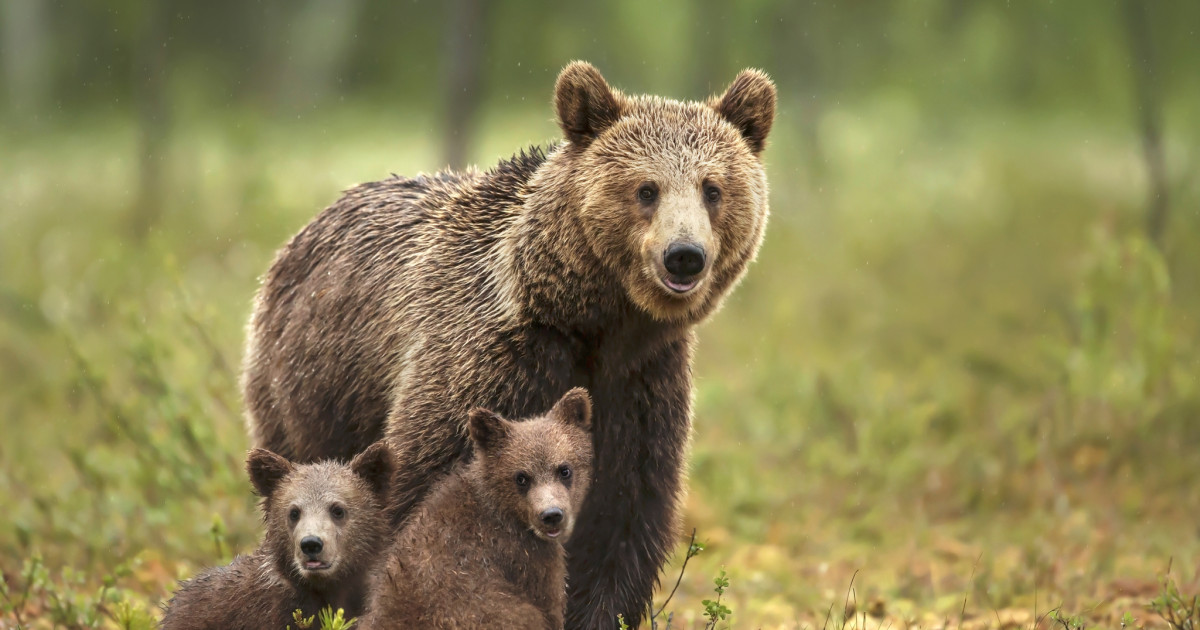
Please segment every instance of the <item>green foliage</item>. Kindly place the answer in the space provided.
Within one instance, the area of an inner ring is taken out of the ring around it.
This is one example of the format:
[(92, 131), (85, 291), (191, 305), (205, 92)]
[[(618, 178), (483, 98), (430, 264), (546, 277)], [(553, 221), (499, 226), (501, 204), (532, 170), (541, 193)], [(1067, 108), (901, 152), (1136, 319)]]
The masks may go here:
[(704, 608), (704, 616), (709, 620), (705, 627), (706, 629), (715, 628), (717, 623), (726, 619), (732, 612), (729, 607), (721, 603), (722, 596), (724, 595), (729, 585), (725, 570), (721, 569), (719, 575), (714, 578), (713, 582), (715, 586), (714, 591), (718, 596), (714, 599), (705, 599), (701, 602)]
[(1169, 572), (1161, 578), (1162, 589), (1159, 595), (1150, 602), (1149, 608), (1168, 624), (1171, 630), (1197, 630), (1200, 626), (1200, 594), (1185, 595), (1181, 592), (1175, 580)]
[(316, 616), (304, 617), (302, 609), (296, 609), (293, 613), (293, 619), (296, 623), (299, 630), (309, 630), (315, 621)]
[(1053, 609), (1046, 614), (1047, 618), (1053, 623), (1065, 630), (1084, 630), (1087, 626), (1086, 621), (1082, 616), (1076, 615), (1067, 615), (1062, 613), (1060, 609)]
[[(779, 81), (780, 113), (765, 158), (771, 185), (772, 219), (758, 260), (722, 310), (701, 328), (695, 363), (695, 425), (685, 522), (704, 531), (707, 545), (689, 544), (678, 579), (650, 623), (695, 627), (718, 566), (735, 567), (739, 589), (713, 601), (739, 610), (739, 624), (817, 626), (851, 574), (895, 616), (928, 628), (959, 617), (965, 590), (977, 609), (1032, 610), (1039, 595), (1096, 617), (1089, 598), (1119, 576), (1154, 575), (1168, 556), (1198, 557), (1193, 515), (1199, 513), (1200, 377), (1200, 235), (1196, 109), (1194, 3), (1163, 4), (1150, 11), (1161, 68), (1172, 216), (1164, 243), (1142, 238), (1145, 189), (1124, 69), (1129, 64), (1112, 2), (1082, 13), (1073, 3), (917, 3), (873, 7), (755, 0), (743, 3), (592, 6), (587, 14), (504, 2), (486, 22), (492, 42), (473, 154), (484, 167), (525, 144), (557, 136), (546, 102), (554, 71), (569, 57), (590, 58), (621, 88), (689, 98), (720, 89), (741, 66), (762, 66)], [(3, 113), (0, 124), (0, 408), (12, 439), (0, 440), (1, 626), (28, 612), (134, 627), (185, 577), (254, 547), (262, 529), (242, 467), (247, 444), (236, 378), (250, 300), (273, 251), (348, 184), (438, 168), (439, 67), (398, 51), (440, 49), (443, 12), (436, 2), (370, 8), (325, 20), (278, 4), (264, 13), (227, 0), (194, 12), (186, 0), (171, 23), (166, 133), (160, 159), (163, 201), (153, 225), (134, 226), (144, 142), (130, 72), (148, 7), (76, 8), (53, 18), (54, 53), (36, 116)], [(300, 28), (320, 31), (297, 44), (319, 50), (329, 24), (353, 24), (360, 36), (331, 71), (353, 79), (310, 82), (303, 55), (279, 54)], [(117, 579), (112, 568), (128, 564), (135, 573)], [(251, 53), (231, 41), (252, 38)]]
[(347, 620), (344, 617), (344, 609), (338, 608), (335, 612), (331, 607), (327, 607), (321, 610), (320, 615), (321, 630), (347, 630), (356, 624), (355, 619)]
[(25, 561), (18, 575), (11, 580), (0, 569), (0, 619), (10, 617), (20, 628), (41, 627), (40, 622), (50, 623), (56, 627), (87, 628), (100, 628), (108, 621), (123, 629), (138, 630), (155, 628), (157, 621), (142, 605), (129, 600), (129, 592), (117, 586), (132, 575), (137, 563), (118, 565), (100, 579), (99, 588), (91, 588), (87, 575), (69, 568), (62, 569), (58, 579), (53, 579), (40, 554), (35, 553)]

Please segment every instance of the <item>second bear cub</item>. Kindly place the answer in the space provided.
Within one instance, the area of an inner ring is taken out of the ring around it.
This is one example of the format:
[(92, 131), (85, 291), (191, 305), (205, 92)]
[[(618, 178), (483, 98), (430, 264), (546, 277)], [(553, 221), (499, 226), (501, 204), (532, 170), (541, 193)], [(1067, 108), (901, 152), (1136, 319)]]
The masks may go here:
[(545, 416), (513, 423), (488, 410), (476, 409), (471, 413), (468, 425), (474, 452), (473, 460), (458, 467), (436, 486), (413, 513), (392, 548), (385, 570), (376, 578), (363, 627), (367, 630), (395, 628), (563, 628), (566, 597), (566, 568), (562, 544), (571, 533), (590, 484), (592, 460), (591, 403), (585, 390), (577, 388), (566, 393)]
[(293, 612), (298, 609), (308, 618), (326, 607), (344, 609), (347, 618), (362, 614), (368, 576), (377, 562), (379, 548), (387, 544), (389, 525), (383, 506), (395, 462), (391, 450), (382, 442), (368, 448), (347, 465), (335, 462), (298, 465), (266, 449), (255, 449), (248, 455), (247, 468), (253, 486), (260, 497), (266, 533), (260, 548), (252, 554), (240, 556), (227, 566), (210, 569), (182, 584), (167, 607), (160, 627), (165, 630), (281, 630), (293, 622)]

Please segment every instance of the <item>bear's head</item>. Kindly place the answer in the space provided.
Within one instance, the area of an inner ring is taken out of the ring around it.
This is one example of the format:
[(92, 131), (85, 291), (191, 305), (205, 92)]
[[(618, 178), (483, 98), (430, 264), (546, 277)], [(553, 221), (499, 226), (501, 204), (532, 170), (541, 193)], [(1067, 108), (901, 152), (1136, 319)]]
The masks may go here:
[(254, 448), (248, 456), (247, 468), (252, 485), (261, 497), (266, 533), (264, 544), (281, 573), (292, 580), (303, 582), (317, 588), (334, 584), (344, 578), (356, 576), (378, 554), (387, 537), (388, 521), (385, 510), (387, 489), (394, 467), (392, 451), (381, 441), (364, 450), (348, 464), (331, 462), (298, 465), (266, 449)]
[(558, 122), (568, 141), (564, 148), (586, 237), (596, 258), (618, 277), (631, 301), (659, 321), (693, 322), (709, 314), (741, 276), (761, 242), (768, 213), (768, 190), (761, 155), (775, 115), (776, 91), (771, 79), (757, 70), (743, 70), (723, 94), (704, 102), (683, 102), (648, 96), (628, 96), (610, 88), (596, 68), (581, 61), (566, 66), (557, 80), (555, 98)]
[(513, 519), (542, 539), (563, 542), (569, 537), (590, 485), (593, 451), (591, 435), (591, 402), (585, 389), (575, 388), (566, 393), (545, 416), (514, 422), (509, 421), (488, 410), (476, 409), (471, 412), (468, 426), (476, 455), (471, 470), (472, 483), (504, 517)]

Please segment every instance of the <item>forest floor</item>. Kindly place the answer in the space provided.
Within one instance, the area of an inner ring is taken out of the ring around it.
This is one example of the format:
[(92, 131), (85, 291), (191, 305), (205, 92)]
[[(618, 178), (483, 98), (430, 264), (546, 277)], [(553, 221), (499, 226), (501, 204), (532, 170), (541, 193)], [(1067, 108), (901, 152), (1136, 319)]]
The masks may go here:
[[(1163, 615), (1200, 593), (1200, 250), (1200, 188), (1195, 181), (1173, 181), (1174, 222), (1161, 248), (1141, 237), (1144, 180), (1136, 137), (1099, 128), (993, 116), (940, 126), (902, 108), (869, 105), (830, 112), (820, 126), (821, 152), (793, 150), (804, 136), (782, 120), (765, 157), (773, 186), (771, 224), (759, 260), (720, 313), (700, 328), (690, 482), (679, 554), (665, 570), (658, 603), (672, 590), (691, 530), (706, 549), (692, 559), (668, 608), (674, 628), (701, 627), (720, 571), (730, 583), (719, 601), (731, 610), (721, 628), (1170, 627)], [(211, 121), (177, 129), (164, 164), (162, 192), (140, 211), (136, 130), (117, 122), (95, 121), (32, 138), (0, 129), (0, 134), (0, 410), (8, 438), (0, 441), (0, 627), (148, 627), (179, 580), (254, 547), (261, 529), (242, 464), (247, 446), (237, 381), (246, 318), (257, 282), (278, 246), (345, 188), (360, 181), (431, 170), (436, 146), (413, 131), (427, 127), (386, 112), (364, 111), (311, 124), (254, 119)], [(555, 131), (547, 121), (494, 114), (479, 127), (505, 131), (485, 137), (477, 152), (485, 165)], [(1198, 143), (1167, 137), (1168, 160), (1176, 173), (1196, 172)]]

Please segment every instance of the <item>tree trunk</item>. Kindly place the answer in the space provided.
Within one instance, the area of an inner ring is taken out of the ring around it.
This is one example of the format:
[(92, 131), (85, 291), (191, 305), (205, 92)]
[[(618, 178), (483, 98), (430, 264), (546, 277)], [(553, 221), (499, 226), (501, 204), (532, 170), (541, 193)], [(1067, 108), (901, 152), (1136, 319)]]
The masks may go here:
[(1160, 94), (1152, 41), (1149, 31), (1147, 7), (1151, 5), (1143, 0), (1123, 0), (1125, 24), (1133, 61), (1134, 85), (1142, 137), (1143, 151), (1149, 183), (1149, 197), (1145, 231), (1151, 240), (1161, 246), (1168, 220), (1168, 181), (1162, 139), (1162, 118)]
[(446, 4), (448, 12), (446, 39), (446, 67), (444, 87), (444, 97), (446, 116), (444, 123), (444, 160), (449, 167), (457, 169), (465, 166), (473, 138), (473, 122), (481, 100), (481, 68), (482, 56), (486, 47), (484, 23), (484, 0), (452, 0)]
[(157, 0), (146, 3), (132, 77), (134, 85), (139, 133), (139, 170), (138, 193), (132, 218), (133, 233), (139, 239), (144, 238), (161, 219), (164, 196), (163, 192), (169, 121), (168, 116), (166, 78), (170, 8), (168, 0)]
[(0, 2), (0, 59), (3, 63), (3, 84), (7, 89), (8, 106), (15, 115), (23, 119), (35, 116), (44, 100), (50, 77), (47, 61), (47, 44), (50, 38), (46, 26), (46, 3), (42, 0), (9, 0)]

